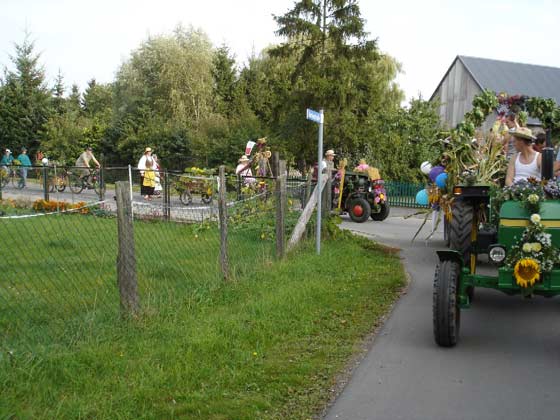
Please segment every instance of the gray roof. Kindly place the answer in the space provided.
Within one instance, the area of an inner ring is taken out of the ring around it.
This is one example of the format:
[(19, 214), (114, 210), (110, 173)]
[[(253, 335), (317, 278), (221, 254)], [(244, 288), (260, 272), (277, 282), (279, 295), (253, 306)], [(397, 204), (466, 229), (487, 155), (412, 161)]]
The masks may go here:
[[(458, 55), (453, 62), (432, 95), (430, 100), (434, 98), (443, 82), (458, 59), (459, 59), (481, 89), (488, 89), (497, 93), (506, 93), (510, 95), (525, 95), (531, 97), (553, 98), (560, 106), (560, 68), (503, 61)], [(528, 125), (541, 125), (537, 119), (529, 118)]]
[(495, 60), (463, 56), (456, 57), (461, 61), (482, 89), (489, 89), (497, 93), (505, 92), (512, 96), (518, 94), (533, 97), (553, 98), (560, 105), (560, 68)]

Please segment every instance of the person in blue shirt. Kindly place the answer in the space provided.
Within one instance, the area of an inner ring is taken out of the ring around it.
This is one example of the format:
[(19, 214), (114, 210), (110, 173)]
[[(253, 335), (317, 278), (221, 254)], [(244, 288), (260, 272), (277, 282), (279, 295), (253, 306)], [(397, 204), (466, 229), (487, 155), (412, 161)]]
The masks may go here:
[(13, 164), (14, 157), (13, 156), (10, 150), (11, 149), (5, 149), (5, 151), (0, 161), (0, 166), (4, 167), (5, 166), (9, 166)]
[(23, 147), (20, 154), (17, 159), (21, 163), (20, 172), (22, 180), (19, 182), (22, 182), (24, 188), (26, 185), (26, 181), (28, 168), (32, 166), (31, 160), (27, 154), (27, 148)]
[(14, 158), (10, 150), (11, 149), (5, 149), (5, 151), (0, 161), (0, 169), (3, 173), (2, 174), (3, 177), (8, 177), (10, 172), (9, 166), (10, 167), (13, 163)]

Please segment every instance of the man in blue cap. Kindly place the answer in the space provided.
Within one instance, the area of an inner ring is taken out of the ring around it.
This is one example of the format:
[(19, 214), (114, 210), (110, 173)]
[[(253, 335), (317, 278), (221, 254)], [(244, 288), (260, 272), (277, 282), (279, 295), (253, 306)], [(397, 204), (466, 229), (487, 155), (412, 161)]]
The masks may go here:
[(26, 187), (26, 180), (27, 176), (28, 168), (32, 166), (31, 160), (27, 154), (27, 149), (24, 147), (22, 147), (21, 152), (17, 159), (20, 162), (21, 166), (20, 170), (22, 187)]

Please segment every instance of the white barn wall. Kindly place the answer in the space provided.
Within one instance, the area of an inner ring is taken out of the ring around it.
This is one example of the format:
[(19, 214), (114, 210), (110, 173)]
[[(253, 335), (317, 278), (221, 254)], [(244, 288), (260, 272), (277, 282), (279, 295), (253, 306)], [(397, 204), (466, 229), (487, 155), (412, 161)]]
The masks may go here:
[[(440, 101), (439, 113), (442, 123), (451, 129), (463, 120), (464, 114), (472, 109), (472, 99), (482, 91), (476, 82), (459, 59), (455, 61), (434, 95), (434, 99)], [(484, 129), (488, 129), (493, 125), (486, 122)]]

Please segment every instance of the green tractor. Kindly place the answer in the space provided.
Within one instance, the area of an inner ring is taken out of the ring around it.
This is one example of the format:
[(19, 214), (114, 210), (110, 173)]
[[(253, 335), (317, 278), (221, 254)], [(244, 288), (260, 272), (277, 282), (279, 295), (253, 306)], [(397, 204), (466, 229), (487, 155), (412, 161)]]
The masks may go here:
[[(535, 270), (534, 282), (530, 288), (520, 285), (517, 275), (511, 265), (505, 264), (509, 255), (519, 251), (519, 241), (533, 223), (532, 213), (524, 202), (516, 200), (504, 201), (501, 205), (496, 220), (489, 220), (489, 208), (491, 203), (488, 186), (457, 186), (452, 189), (455, 197), (452, 212), (452, 219), (445, 225), (446, 240), (450, 249), (437, 252), (439, 260), (435, 273), (433, 291), (433, 325), (435, 342), (440, 346), (451, 347), (457, 343), (459, 336), (461, 310), (472, 306), (475, 288), (487, 288), (499, 290), (508, 295), (518, 295), (527, 296), (538, 295), (549, 297), (560, 295), (560, 271), (557, 258), (548, 270)], [(560, 246), (560, 199), (548, 199), (540, 202), (539, 213), (539, 225), (551, 243), (550, 247), (556, 254)], [(488, 254), (489, 260), (498, 266), (497, 275), (492, 276), (479, 274), (477, 270), (477, 258), (478, 254)], [(542, 178), (546, 180), (552, 179), (552, 148), (549, 153), (543, 153)], [(493, 228), (482, 227), (482, 221), (490, 221)]]

